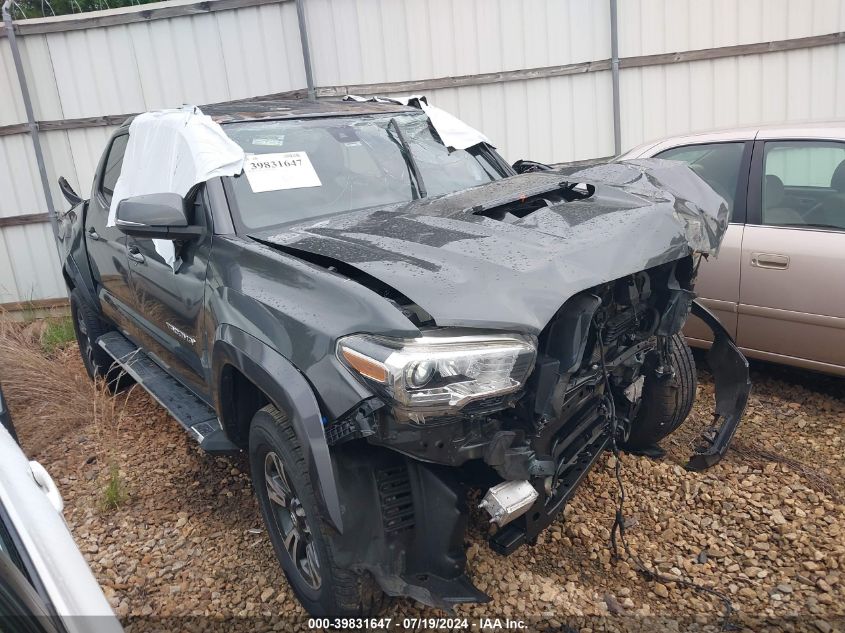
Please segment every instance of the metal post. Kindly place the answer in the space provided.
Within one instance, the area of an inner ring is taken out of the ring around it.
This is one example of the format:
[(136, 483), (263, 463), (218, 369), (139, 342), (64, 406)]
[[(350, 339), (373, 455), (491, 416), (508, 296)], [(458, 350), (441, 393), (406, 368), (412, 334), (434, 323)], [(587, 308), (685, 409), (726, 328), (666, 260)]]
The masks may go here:
[(27, 123), (32, 141), (43, 190), (48, 211), (48, 215), (53, 231), (57, 249), (59, 248), (59, 235), (56, 211), (50, 191), (49, 182), (42, 147), (40, 142), (38, 125), (36, 121), (19, 50), (17, 44), (10, 8), (12, 0), (5, 0), (2, 9), (2, 15), (8, 40), (10, 45), (27, 118)]
[(620, 100), (619, 73), (618, 31), (617, 10), (617, 0), (610, 0), (610, 22), (611, 56), (612, 89), (613, 111), (614, 151), (614, 155), (618, 156), (622, 152), (621, 139), (621, 123)]
[(310, 99), (316, 99), (316, 95), (308, 37), (304, 4), (304, 0), (296, 0), (296, 6), (303, 59), (308, 95)]

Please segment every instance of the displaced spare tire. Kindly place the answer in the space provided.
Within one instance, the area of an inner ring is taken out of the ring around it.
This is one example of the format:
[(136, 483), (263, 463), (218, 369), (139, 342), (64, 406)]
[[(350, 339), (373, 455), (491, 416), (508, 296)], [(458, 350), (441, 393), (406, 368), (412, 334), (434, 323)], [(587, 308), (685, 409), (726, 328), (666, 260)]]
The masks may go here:
[(644, 382), (641, 405), (632, 425), (631, 433), (623, 448), (634, 451), (642, 451), (653, 446), (680, 426), (690, 413), (696, 395), (697, 385), (695, 362), (692, 352), (682, 334), (678, 333), (670, 338), (670, 355), (674, 376), (662, 380), (651, 372), (647, 374)]

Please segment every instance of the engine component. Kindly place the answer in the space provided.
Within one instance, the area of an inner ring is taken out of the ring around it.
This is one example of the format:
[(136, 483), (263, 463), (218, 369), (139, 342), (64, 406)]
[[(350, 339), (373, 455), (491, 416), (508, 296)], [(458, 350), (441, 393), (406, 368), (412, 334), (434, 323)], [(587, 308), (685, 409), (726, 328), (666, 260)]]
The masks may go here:
[(518, 481), (505, 481), (489, 489), (479, 506), (487, 511), (491, 516), (491, 522), (497, 523), (500, 527), (525, 513), (534, 503), (539, 495), (533, 486), (526, 480)]

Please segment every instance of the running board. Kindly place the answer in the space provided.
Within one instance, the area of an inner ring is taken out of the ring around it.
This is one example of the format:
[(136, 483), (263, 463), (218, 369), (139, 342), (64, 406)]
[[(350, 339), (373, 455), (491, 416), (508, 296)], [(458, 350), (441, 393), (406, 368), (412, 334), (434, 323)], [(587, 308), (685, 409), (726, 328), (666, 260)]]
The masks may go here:
[(161, 368), (143, 351), (118, 332), (110, 332), (97, 339), (97, 344), (105, 350), (126, 373), (151, 394), (154, 399), (169, 412), (200, 445), (205, 450), (210, 453), (230, 453), (239, 451), (238, 447), (228, 439), (214, 410)]

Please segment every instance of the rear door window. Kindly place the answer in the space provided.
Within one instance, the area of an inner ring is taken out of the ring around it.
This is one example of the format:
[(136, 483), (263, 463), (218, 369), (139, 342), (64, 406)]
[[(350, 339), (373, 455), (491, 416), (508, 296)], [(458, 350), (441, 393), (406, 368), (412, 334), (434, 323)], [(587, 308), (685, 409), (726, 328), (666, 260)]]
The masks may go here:
[(744, 141), (690, 145), (668, 149), (655, 156), (659, 158), (684, 162), (715, 191), (726, 200), (733, 217), (737, 201), (742, 194), (738, 189), (745, 145)]
[(831, 141), (772, 141), (765, 143), (763, 158), (763, 171), (761, 217), (762, 224), (772, 226), (787, 226), (826, 229), (845, 230), (845, 144)]
[(101, 180), (99, 189), (106, 201), (110, 203), (113, 195), (115, 186), (119, 177), (125, 152), (129, 137), (127, 133), (115, 138), (110, 148)]

